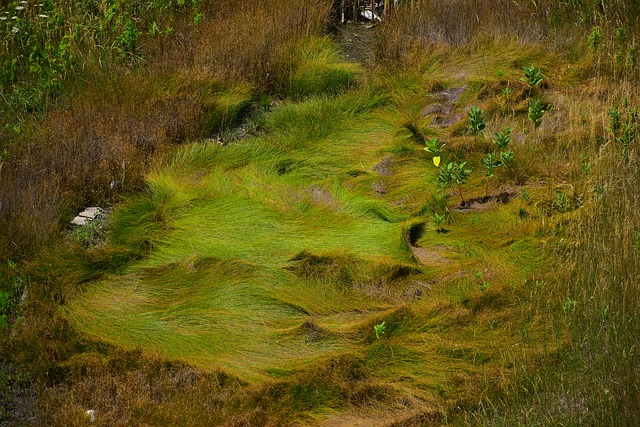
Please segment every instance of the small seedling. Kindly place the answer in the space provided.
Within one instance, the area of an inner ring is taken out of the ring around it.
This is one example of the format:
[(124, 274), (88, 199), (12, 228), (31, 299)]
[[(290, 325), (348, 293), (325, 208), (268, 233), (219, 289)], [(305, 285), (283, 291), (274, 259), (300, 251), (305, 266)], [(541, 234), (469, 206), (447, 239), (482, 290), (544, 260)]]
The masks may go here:
[(488, 152), (481, 160), (481, 162), (485, 169), (486, 183), (486, 193), (488, 196), (489, 190), (489, 182), (490, 178), (494, 176), (495, 170), (500, 164), (499, 156), (492, 152)]
[(376, 335), (376, 339), (380, 339), (380, 338), (385, 332), (386, 327), (385, 322), (386, 321), (384, 321), (379, 324), (375, 325), (374, 326), (374, 331)]
[(476, 135), (485, 129), (486, 125), (484, 119), (484, 115), (483, 117), (484, 112), (481, 107), (472, 106), (468, 114), (469, 122), (469, 129), (472, 134)]
[(435, 137), (433, 139), (426, 141), (425, 142), (426, 148), (425, 146), (424, 150), (434, 155), (435, 156), (442, 156), (443, 150), (443, 149), (446, 145), (447, 144), (441, 142), (439, 138)]
[(536, 130), (542, 123), (542, 119), (545, 112), (543, 103), (541, 98), (537, 97), (530, 100), (528, 104), (528, 118), (533, 124)]
[(441, 188), (447, 188), (455, 184), (457, 184), (460, 196), (463, 204), (465, 203), (461, 189), (461, 187), (468, 179), (472, 171), (471, 169), (465, 169), (467, 162), (458, 163), (450, 162), (443, 167), (442, 167), (436, 177), (438, 186)]
[(156, 22), (155, 21), (150, 24), (148, 32), (151, 37), (154, 37), (160, 34), (160, 30)]
[(500, 165), (508, 168), (513, 162), (515, 158), (513, 153), (512, 150), (507, 150), (509, 151), (500, 152)]
[(497, 149), (502, 150), (508, 146), (512, 141), (511, 134), (514, 128), (506, 127), (501, 130), (495, 134), (495, 138), (492, 142), (499, 148)]
[(564, 213), (570, 211), (571, 209), (571, 202), (568, 195), (566, 193), (562, 192), (558, 192), (556, 195), (554, 202), (554, 205), (558, 212)]
[(480, 287), (480, 290), (483, 292), (487, 290), (488, 288), (488, 283), (485, 281), (484, 280)]
[(567, 299), (564, 305), (564, 310), (568, 312), (568, 311), (572, 311), (576, 309), (575, 308), (577, 303), (577, 301), (572, 299), (569, 297), (567, 297)]
[(591, 162), (587, 162), (587, 158), (583, 153), (580, 157), (580, 164), (581, 176), (586, 177), (592, 169), (593, 165)]
[(510, 96), (512, 92), (512, 88), (511, 88), (508, 86), (504, 88), (501, 91), (502, 94), (506, 100), (509, 100)]
[(523, 187), (522, 190), (521, 196), (524, 201), (528, 202), (531, 200), (531, 196), (527, 188), (528, 187)]
[(639, 252), (640, 250), (640, 230), (635, 232), (636, 242), (636, 248)]
[(485, 168), (485, 175), (488, 179), (493, 176), (496, 168), (500, 165), (499, 156), (492, 152), (488, 152), (481, 160), (481, 162)]
[(201, 12), (194, 14), (194, 23), (196, 26), (200, 26), (200, 24), (202, 24), (204, 18), (204, 14)]
[(500, 69), (497, 70), (497, 75), (498, 79), (502, 79), (504, 76), (504, 70)]
[(479, 272), (475, 272), (474, 275), (477, 278), (475, 279), (480, 279), (483, 273), (481, 272), (483, 271), (477, 271)]
[(442, 226), (445, 223), (446, 219), (446, 214), (442, 214), (434, 213), (434, 214), (431, 218), (431, 219), (436, 227), (436, 231), (439, 232), (445, 231), (444, 230)]
[(523, 66), (523, 70), (525, 74), (525, 77), (521, 78), (521, 81), (526, 82), (530, 90), (541, 83), (543, 79), (542, 73), (540, 68), (536, 68), (532, 63), (529, 67)]
[(435, 167), (439, 167), (444, 148), (446, 144), (441, 142), (438, 137), (432, 139), (424, 142), (426, 146), (424, 150), (432, 154), (433, 158), (432, 160), (435, 166)]
[(592, 30), (587, 39), (589, 48), (593, 50), (594, 51), (596, 51), (601, 44), (602, 42), (602, 31), (600, 26), (595, 26)]

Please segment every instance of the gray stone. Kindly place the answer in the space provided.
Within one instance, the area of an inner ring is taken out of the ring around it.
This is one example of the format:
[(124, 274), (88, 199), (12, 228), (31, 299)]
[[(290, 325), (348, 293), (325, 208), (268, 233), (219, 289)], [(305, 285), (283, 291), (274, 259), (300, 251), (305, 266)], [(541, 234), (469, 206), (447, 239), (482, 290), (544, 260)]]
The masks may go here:
[(99, 212), (100, 214), (101, 208), (97, 207), (90, 207), (88, 208), (87, 208), (82, 212), (78, 214), (78, 216), (87, 218), (94, 219)]

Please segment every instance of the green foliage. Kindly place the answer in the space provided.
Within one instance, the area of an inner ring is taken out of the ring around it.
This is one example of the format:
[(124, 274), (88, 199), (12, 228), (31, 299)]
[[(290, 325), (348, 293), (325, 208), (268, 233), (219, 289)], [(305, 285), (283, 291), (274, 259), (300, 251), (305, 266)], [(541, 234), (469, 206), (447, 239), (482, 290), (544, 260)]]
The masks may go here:
[(639, 114), (636, 109), (632, 108), (631, 107), (621, 112), (620, 107), (607, 108), (607, 113), (609, 117), (609, 124), (608, 129), (613, 139), (621, 146), (622, 152), (625, 157), (628, 157), (630, 150), (630, 146), (636, 141), (638, 130), (638, 122)]
[(100, 244), (104, 241), (108, 229), (107, 226), (107, 219), (104, 211), (100, 209), (93, 219), (88, 219), (84, 226), (75, 226), (71, 233), (73, 239), (87, 248), (87, 249), (92, 248)]
[(376, 339), (380, 339), (383, 334), (385, 333), (386, 327), (385, 321), (384, 321), (379, 324), (374, 325), (374, 330), (376, 337)]
[(448, 188), (455, 184), (458, 186), (459, 193), (463, 203), (465, 202), (462, 194), (461, 187), (468, 179), (473, 170), (466, 168), (467, 162), (455, 163), (457, 162), (450, 162), (441, 167), (436, 177), (437, 185), (441, 188)]
[(433, 222), (436, 227), (436, 231), (440, 232), (444, 231), (443, 227), (442, 227), (446, 221), (446, 213), (444, 214), (440, 214), (436, 212), (431, 217), (432, 222)]
[(0, 8), (0, 48), (0, 92), (5, 102), (0, 104), (0, 111), (40, 111), (45, 105), (47, 99), (59, 95), (64, 83), (94, 59), (100, 62), (110, 61), (127, 63), (140, 57), (145, 53), (140, 50), (139, 40), (142, 33), (141, 29), (148, 28), (151, 36), (161, 35), (158, 23), (171, 20), (174, 12), (179, 12), (183, 7), (167, 1), (149, 3), (141, 0), (122, 1), (108, 0), (99, 4), (93, 1), (64, 0), (57, 2), (27, 2), (11, 1), (6, 4), (6, 9)]
[(533, 123), (535, 130), (542, 124), (542, 120), (545, 112), (544, 107), (544, 103), (540, 97), (536, 97), (529, 100), (528, 105), (528, 117), (529, 121)]
[(484, 112), (481, 107), (471, 106), (470, 110), (468, 113), (469, 125), (469, 129), (474, 136), (484, 130), (486, 126), (484, 118)]
[(0, 329), (5, 328), (9, 326), (9, 311), (11, 303), (10, 293), (0, 290)]
[(344, 62), (336, 46), (326, 37), (307, 39), (294, 48), (292, 56), (291, 72), (287, 81), (281, 83), (282, 91), (286, 94), (297, 100), (312, 96), (323, 95), (334, 95), (346, 89), (355, 83), (362, 70), (358, 64)]
[(506, 151), (504, 151), (500, 152), (500, 159), (499, 161), (501, 166), (508, 167), (512, 165), (515, 159), (514, 154), (511, 149)]
[(514, 128), (509, 127), (505, 127), (495, 134), (495, 138), (492, 142), (499, 148), (497, 149), (502, 150), (508, 146), (512, 141), (511, 134)]
[(587, 40), (588, 46), (591, 49), (595, 51), (599, 48), (602, 43), (602, 30), (600, 26), (594, 26), (591, 32), (588, 36)]
[(194, 23), (196, 26), (200, 26), (202, 23), (204, 19), (204, 13), (200, 12), (199, 12), (195, 14), (193, 19)]
[(443, 153), (443, 150), (447, 143), (442, 143), (439, 138), (435, 137), (430, 140), (426, 140), (425, 142), (426, 148), (425, 146), (424, 150), (430, 153), (435, 157), (441, 157)]
[(485, 156), (480, 160), (485, 169), (485, 177), (493, 177), (495, 170), (500, 164), (499, 156), (492, 152), (490, 152), (485, 154)]
[(525, 74), (525, 77), (521, 78), (521, 81), (525, 82), (529, 87), (531, 89), (539, 84), (543, 81), (543, 77), (541, 69), (536, 67), (532, 63), (529, 67), (525, 66), (522, 68)]

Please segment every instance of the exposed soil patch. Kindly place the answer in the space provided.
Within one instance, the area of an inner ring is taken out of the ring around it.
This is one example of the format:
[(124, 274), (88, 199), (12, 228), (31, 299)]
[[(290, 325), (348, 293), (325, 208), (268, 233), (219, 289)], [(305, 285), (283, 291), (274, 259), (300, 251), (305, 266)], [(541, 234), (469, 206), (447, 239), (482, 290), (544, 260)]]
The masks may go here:
[(504, 191), (496, 195), (487, 195), (466, 200), (455, 207), (454, 210), (465, 213), (470, 212), (478, 212), (490, 209), (494, 204), (499, 203), (506, 204), (517, 194), (513, 192)]
[(422, 114), (423, 117), (431, 116), (433, 121), (432, 125), (436, 127), (445, 127), (450, 126), (458, 122), (464, 118), (462, 114), (455, 114), (455, 105), (468, 86), (464, 86), (456, 87), (434, 93), (433, 98), (437, 103), (429, 105), (423, 109)]
[(346, 61), (367, 64), (373, 63), (374, 57), (374, 47), (376, 26), (369, 22), (360, 22), (354, 23), (337, 24), (333, 33), (334, 40), (341, 48), (343, 56)]
[(440, 265), (444, 263), (449, 263), (450, 260), (437, 251), (436, 248), (427, 248), (417, 247), (411, 246), (411, 251), (414, 258), (424, 265), (429, 266), (436, 266)]

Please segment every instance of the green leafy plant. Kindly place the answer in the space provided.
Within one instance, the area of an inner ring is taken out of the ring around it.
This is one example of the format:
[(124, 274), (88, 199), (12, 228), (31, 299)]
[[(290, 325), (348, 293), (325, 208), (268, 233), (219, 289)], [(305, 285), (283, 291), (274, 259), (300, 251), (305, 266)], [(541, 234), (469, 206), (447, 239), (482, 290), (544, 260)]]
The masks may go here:
[(489, 182), (490, 178), (494, 176), (495, 170), (500, 164), (499, 156), (492, 152), (484, 154), (486, 155), (481, 159), (482, 166), (483, 165), (485, 170), (486, 184), (486, 194), (490, 193), (489, 192)]
[(525, 77), (521, 78), (521, 81), (525, 82), (529, 87), (530, 90), (541, 83), (544, 78), (541, 69), (536, 67), (532, 64), (528, 67), (525, 66), (522, 68), (525, 74)]
[(481, 107), (472, 106), (468, 113), (469, 125), (469, 129), (472, 134), (476, 135), (485, 129), (486, 126), (484, 118), (484, 112)]
[(200, 26), (202, 23), (204, 19), (204, 14), (201, 12), (199, 12), (194, 15), (194, 23), (196, 26)]
[(462, 204), (465, 203), (461, 187), (468, 179), (473, 170), (466, 168), (467, 162), (455, 163), (457, 162), (450, 162), (443, 167), (442, 167), (436, 177), (437, 183), (440, 188), (448, 188), (455, 184), (457, 185)]
[(443, 150), (443, 149), (446, 145), (446, 143), (442, 143), (439, 138), (435, 137), (430, 140), (425, 141), (425, 146), (424, 150), (430, 153), (434, 156), (438, 157), (442, 156)]
[(528, 118), (533, 124), (535, 130), (542, 124), (542, 120), (545, 112), (544, 107), (543, 101), (539, 96), (530, 100), (528, 104)]
[(509, 167), (513, 164), (515, 158), (514, 154), (511, 149), (506, 151), (503, 151), (499, 153), (500, 161), (499, 159), (500, 166)]
[(621, 145), (623, 155), (628, 158), (630, 146), (636, 139), (638, 131), (638, 123), (639, 113), (634, 109), (629, 109), (626, 111), (621, 111), (619, 107), (608, 108), (607, 113), (609, 117), (609, 124), (608, 129), (613, 139)]
[(376, 335), (376, 339), (380, 339), (380, 338), (385, 332), (386, 326), (385, 321), (384, 321), (379, 324), (375, 325), (374, 326), (374, 331)]
[(446, 214), (442, 214), (434, 213), (431, 217), (432, 222), (433, 222), (436, 227), (436, 231), (439, 232), (443, 232), (444, 230), (442, 226), (443, 226), (446, 220)]
[(602, 31), (600, 26), (594, 26), (591, 32), (587, 37), (588, 47), (594, 51), (598, 49), (602, 42)]
[(505, 127), (495, 134), (495, 138), (492, 142), (499, 148), (497, 149), (502, 150), (508, 146), (512, 141), (511, 132), (512, 134), (513, 128)]
[(587, 157), (583, 154), (581, 154), (580, 157), (580, 164), (581, 176), (586, 177), (592, 169), (593, 165), (592, 163), (587, 161)]

